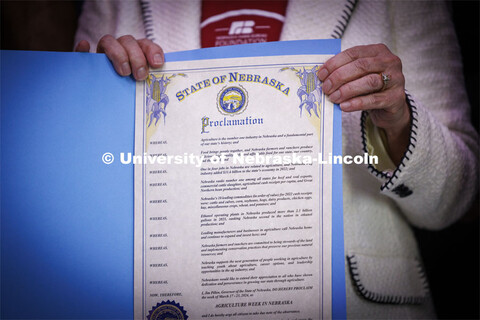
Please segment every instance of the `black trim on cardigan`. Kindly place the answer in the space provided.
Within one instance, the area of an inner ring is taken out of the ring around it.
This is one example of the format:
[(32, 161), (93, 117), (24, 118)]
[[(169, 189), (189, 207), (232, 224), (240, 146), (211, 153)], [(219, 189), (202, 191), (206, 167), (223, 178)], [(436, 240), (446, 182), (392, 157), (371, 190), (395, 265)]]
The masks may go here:
[(142, 15), (144, 26), (146, 38), (152, 41), (155, 41), (153, 26), (153, 22), (152, 11), (150, 7), (151, 3), (147, 0), (140, 0), (140, 3), (142, 11)]
[[(385, 190), (389, 190), (394, 184), (394, 179), (398, 178), (397, 174), (400, 173), (405, 166), (405, 162), (409, 160), (417, 141), (417, 133), (416, 131), (418, 128), (417, 124), (418, 122), (417, 116), (418, 117), (417, 107), (414, 101), (409, 93), (405, 90), (407, 104), (409, 107), (411, 115), (410, 130), (410, 134), (409, 143), (405, 152), (400, 161), (400, 163), (395, 170), (391, 175), (387, 175), (387, 174), (376, 169), (373, 165), (369, 164), (368, 169), (371, 173), (378, 177), (379, 176), (385, 179), (389, 179), (381, 186), (381, 191)], [(361, 134), (363, 149), (363, 151), (367, 153), (366, 140), (366, 135), (365, 122), (368, 116), (368, 111), (362, 111), (361, 120)], [(404, 197), (408, 196), (414, 192), (409, 189), (401, 195), (396, 192), (400, 197)]]
[(416, 147), (416, 143), (417, 139), (416, 140), (418, 126), (417, 125), (418, 121), (417, 117), (418, 117), (417, 107), (414, 101), (409, 93), (405, 91), (407, 103), (410, 109), (411, 116), (410, 129), (410, 136), (409, 143), (405, 152), (400, 161), (400, 163), (394, 172), (392, 176), (385, 184), (381, 186), (381, 191), (385, 190), (383, 189), (389, 190), (394, 184), (394, 179), (398, 178), (397, 174), (402, 172), (402, 170), (405, 166), (406, 161), (410, 160), (409, 156), (413, 153), (413, 149)]
[(347, 27), (351, 17), (357, 4), (358, 0), (347, 0), (345, 4), (345, 9), (342, 10), (341, 19), (337, 20), (337, 23), (334, 28), (332, 32), (331, 37), (337, 39), (341, 39)]
[[(341, 19), (337, 20), (337, 23), (334, 28), (332, 32), (331, 37), (335, 39), (341, 39), (348, 25), (352, 15), (359, 0), (346, 0), (343, 11), (342, 9)], [(155, 41), (153, 26), (153, 22), (152, 11), (150, 6), (151, 4), (149, 0), (140, 0), (141, 9), (145, 32), (146, 38), (152, 41)]]
[[(368, 153), (366, 140), (366, 125), (365, 123), (368, 116), (368, 112), (366, 111), (362, 111), (361, 118), (361, 134), (363, 149), (364, 153)], [(377, 170), (372, 164), (368, 164), (368, 168), (372, 174), (376, 175), (377, 177), (380, 176), (381, 178), (388, 179), (391, 177), (384, 172)]]
[[(353, 254), (347, 256), (347, 260), (349, 267), (351, 278), (354, 285), (357, 291), (361, 296), (370, 301), (378, 303), (387, 304), (420, 304), (424, 302), (426, 297), (414, 296), (388, 295), (381, 294), (367, 290), (363, 285), (361, 279), (361, 275), (359, 271), (356, 256)], [(428, 293), (428, 285), (426, 277), (421, 263), (417, 259), (417, 268), (421, 279), (422, 279), (424, 291)]]

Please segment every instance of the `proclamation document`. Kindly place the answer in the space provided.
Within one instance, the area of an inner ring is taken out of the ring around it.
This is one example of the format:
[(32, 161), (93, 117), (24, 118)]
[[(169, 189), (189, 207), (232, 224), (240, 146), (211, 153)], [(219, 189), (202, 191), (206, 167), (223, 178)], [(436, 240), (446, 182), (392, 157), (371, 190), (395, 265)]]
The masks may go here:
[(319, 54), (285, 55), (206, 59), (166, 62), (162, 69), (152, 70), (146, 82), (137, 82), (135, 138), (135, 154), (129, 156), (135, 165), (135, 241), (134, 310), (136, 319), (319, 319), (332, 317), (332, 190), (333, 104), (326, 99), (315, 72), (331, 55)]

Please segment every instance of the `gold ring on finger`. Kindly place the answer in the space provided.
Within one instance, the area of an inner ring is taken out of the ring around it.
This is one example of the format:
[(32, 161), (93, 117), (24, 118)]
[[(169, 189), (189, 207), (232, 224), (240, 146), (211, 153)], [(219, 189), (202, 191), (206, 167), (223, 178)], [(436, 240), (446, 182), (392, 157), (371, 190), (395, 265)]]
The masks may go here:
[(383, 85), (380, 91), (381, 91), (385, 90), (387, 86), (389, 81), (391, 80), (391, 76), (387, 74), (383, 73), (380, 73), (381, 79), (382, 77)]

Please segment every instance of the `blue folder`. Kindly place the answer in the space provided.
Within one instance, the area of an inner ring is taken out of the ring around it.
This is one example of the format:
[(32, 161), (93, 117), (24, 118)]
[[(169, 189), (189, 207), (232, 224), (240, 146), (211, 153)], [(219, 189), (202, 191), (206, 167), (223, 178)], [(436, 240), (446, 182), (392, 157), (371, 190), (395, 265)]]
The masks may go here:
[[(118, 161), (106, 166), (102, 161), (102, 155), (107, 152), (117, 154), (134, 151), (134, 125), (135, 83), (133, 79), (119, 77), (104, 54), (1, 51), (1, 172), (1, 319), (133, 319), (133, 229), (134, 214), (133, 165), (123, 165)], [(271, 43), (206, 49), (166, 54), (166, 61), (174, 61), (228, 57), (297, 54), (339, 53), (341, 43), (337, 40), (318, 40)], [(333, 318), (346, 318), (343, 234), (341, 165), (335, 165), (334, 170), (333, 262)], [(341, 113), (337, 106), (334, 115), (336, 123), (334, 152), (341, 155)]]

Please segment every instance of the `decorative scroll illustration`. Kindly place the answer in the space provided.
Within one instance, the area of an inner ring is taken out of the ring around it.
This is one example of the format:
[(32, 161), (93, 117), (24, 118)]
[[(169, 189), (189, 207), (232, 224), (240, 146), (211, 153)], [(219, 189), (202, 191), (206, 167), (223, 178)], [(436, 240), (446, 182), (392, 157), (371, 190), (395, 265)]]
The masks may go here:
[(310, 69), (303, 67), (303, 70), (291, 67), (286, 67), (281, 69), (280, 71), (291, 70), (295, 72), (297, 76), (300, 80), (301, 85), (297, 91), (297, 95), (300, 99), (300, 103), (299, 107), (301, 116), (303, 108), (309, 113), (309, 116), (312, 116), (312, 110), (319, 119), (320, 117), (321, 102), (322, 90), (321, 84), (316, 74), (318, 70), (319, 66), (315, 66)]
[(178, 73), (180, 74), (164, 75), (157, 77), (153, 74), (150, 74), (146, 81), (146, 98), (145, 102), (146, 122), (146, 149), (147, 151), (150, 139), (156, 131), (158, 127), (160, 118), (163, 117), (164, 124), (167, 115), (166, 108), (169, 102), (169, 99), (166, 93), (167, 86), (171, 81), (171, 79), (177, 76), (187, 77), (184, 73)]

